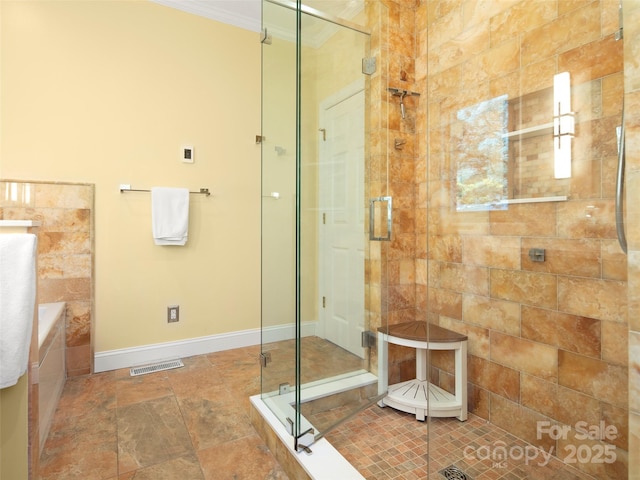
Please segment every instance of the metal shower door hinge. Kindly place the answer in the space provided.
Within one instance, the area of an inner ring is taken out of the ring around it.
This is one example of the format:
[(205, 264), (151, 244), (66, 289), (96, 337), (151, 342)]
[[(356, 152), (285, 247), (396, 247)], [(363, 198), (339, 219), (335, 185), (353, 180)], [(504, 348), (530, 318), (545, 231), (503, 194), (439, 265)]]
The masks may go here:
[(261, 365), (263, 368), (267, 367), (267, 364), (271, 362), (271, 356), (270, 352), (261, 352), (259, 356), (259, 361)]
[(313, 428), (309, 428), (309, 429), (294, 438), (294, 447), (297, 453), (301, 450), (308, 454), (312, 454), (313, 453), (310, 447), (315, 441), (315, 433)]
[(284, 395), (289, 393), (291, 389), (290, 384), (288, 383), (283, 383), (279, 385), (279, 395)]
[(261, 43), (269, 45), (273, 44), (272, 43), (272, 36), (269, 34), (268, 33), (267, 28), (264, 28), (263, 32), (261, 32)]
[(366, 348), (375, 347), (376, 345), (376, 336), (374, 332), (370, 331), (363, 331), (361, 334), (361, 344), (362, 348)]
[(364, 57), (362, 60), (362, 73), (367, 75), (371, 75), (376, 72), (376, 57)]
[(618, 11), (618, 18), (619, 28), (615, 33), (615, 39), (616, 41), (620, 40), (624, 38), (623, 29), (623, 0), (619, 0)]

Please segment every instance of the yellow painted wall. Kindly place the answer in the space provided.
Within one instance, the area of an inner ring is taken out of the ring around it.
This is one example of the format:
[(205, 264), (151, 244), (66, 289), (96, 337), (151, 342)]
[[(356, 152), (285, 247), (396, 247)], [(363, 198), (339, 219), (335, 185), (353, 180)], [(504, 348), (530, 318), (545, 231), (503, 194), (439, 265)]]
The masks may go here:
[(28, 476), (28, 424), (27, 420), (28, 412), (28, 375), (24, 374), (13, 387), (0, 389), (0, 480), (26, 480)]
[[(0, 178), (95, 183), (95, 194), (95, 352), (105, 351), (260, 327), (260, 148), (254, 141), (260, 130), (260, 49), (259, 34), (143, 1), (1, 1), (1, 111)], [(155, 247), (151, 235), (150, 193), (119, 193), (119, 184), (128, 182), (134, 189), (160, 186), (209, 187), (212, 197), (191, 196), (189, 240), (185, 247)], [(195, 164), (184, 164), (179, 159), (180, 147), (186, 144), (195, 146)], [(166, 306), (180, 304), (181, 323), (166, 324)]]
[[(1, 393), (0, 395), (0, 445), (2, 444), (3, 440), (3, 433), (2, 418), (4, 415), (2, 400), (3, 395)], [(6, 463), (3, 459), (4, 454), (0, 454), (0, 478), (1, 480), (3, 476), (2, 471), (3, 473), (3, 465), (6, 465)]]
[[(0, 446), (2, 443), (3, 433), (2, 418), (4, 415), (2, 400), (3, 395), (1, 393), (0, 396)], [(2, 479), (3, 475), (2, 473), (3, 469), (3, 465), (7, 464), (3, 461), (3, 454), (0, 454), (0, 479)]]
[[(262, 187), (264, 192), (262, 218), (263, 279), (262, 290), (262, 320), (265, 327), (295, 323), (295, 270), (296, 160), (296, 104), (295, 100), (296, 84), (296, 44), (274, 36), (270, 45), (265, 45), (263, 53), (263, 71), (262, 110), (263, 126)], [(267, 195), (275, 191), (281, 196), (277, 200)], [(279, 155), (276, 148), (283, 149)]]

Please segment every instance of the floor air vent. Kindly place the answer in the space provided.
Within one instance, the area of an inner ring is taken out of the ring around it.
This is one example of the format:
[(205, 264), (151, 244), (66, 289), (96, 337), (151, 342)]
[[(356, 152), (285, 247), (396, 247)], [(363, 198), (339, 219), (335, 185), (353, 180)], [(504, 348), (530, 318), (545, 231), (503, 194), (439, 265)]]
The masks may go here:
[(156, 372), (166, 370), (183, 367), (184, 365), (180, 359), (176, 360), (172, 360), (146, 366), (136, 367), (130, 369), (130, 376), (137, 376)]
[(458, 467), (452, 465), (447, 467), (439, 472), (445, 479), (450, 480), (473, 480)]

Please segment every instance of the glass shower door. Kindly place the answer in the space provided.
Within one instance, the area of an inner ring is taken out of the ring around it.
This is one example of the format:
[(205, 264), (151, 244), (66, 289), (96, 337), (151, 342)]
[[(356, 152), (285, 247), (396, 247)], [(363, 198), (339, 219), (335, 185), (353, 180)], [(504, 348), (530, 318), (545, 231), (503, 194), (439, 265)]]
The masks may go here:
[[(579, 3), (562, 2), (537, 17), (544, 2), (492, 2), (494, 9), (469, 21), (463, 34), (450, 29), (452, 18), (437, 18), (429, 28), (438, 33), (429, 37), (428, 112), (437, 112), (428, 121), (429, 164), (425, 181), (429, 208), (428, 283), (430, 294), (426, 317), (436, 325), (468, 336), (467, 372), (469, 419), (464, 424), (431, 412), (428, 430), (432, 477), (461, 475), (503, 478), (627, 478), (628, 439), (627, 274), (627, 258), (616, 240), (615, 204), (616, 166), (618, 157), (616, 131), (622, 120), (624, 39), (619, 41), (618, 2)], [(455, 370), (451, 352), (439, 351), (430, 354), (430, 377), (434, 385), (452, 393)], [(448, 59), (431, 45), (447, 46), (453, 44), (467, 55)], [(475, 53), (469, 45), (485, 33), (492, 41)], [(454, 428), (458, 442), (445, 443)], [(564, 36), (564, 32), (580, 30), (581, 36)]]
[[(374, 189), (376, 197), (387, 196), (385, 184), (369, 183), (372, 160), (369, 119), (372, 76), (377, 73), (369, 54), (370, 35), (363, 26), (364, 8), (350, 12), (350, 20), (339, 19), (339, 15), (347, 11), (347, 2), (316, 2), (315, 6), (265, 1), (263, 5), (263, 114), (262, 148), (263, 214), (263, 273), (262, 350), (263, 356), (262, 397), (295, 437), (310, 431), (302, 442), (307, 446), (334, 425), (375, 400), (378, 393), (374, 330), (382, 321), (379, 293), (370, 295), (371, 282), (365, 265), (371, 260), (371, 245), (381, 240), (369, 240), (369, 201)], [(383, 220), (376, 212), (387, 212), (386, 204), (374, 203), (374, 219)], [(376, 233), (386, 235), (387, 224), (385, 220), (376, 227)], [(383, 155), (377, 155), (376, 168), (382, 168)]]
[(313, 426), (316, 439), (338, 422), (369, 403), (377, 394), (377, 378), (371, 371), (371, 348), (367, 343), (372, 334), (365, 307), (365, 261), (368, 257), (368, 198), (366, 172), (370, 151), (366, 128), (370, 77), (363, 71), (363, 64), (369, 56), (370, 35), (354, 24), (340, 21), (317, 11), (303, 17), (301, 68), (301, 219), (301, 249), (300, 276), (301, 306), (300, 317), (302, 324), (315, 323), (315, 332), (302, 332), (300, 351), (301, 390), (299, 410), (303, 419)]

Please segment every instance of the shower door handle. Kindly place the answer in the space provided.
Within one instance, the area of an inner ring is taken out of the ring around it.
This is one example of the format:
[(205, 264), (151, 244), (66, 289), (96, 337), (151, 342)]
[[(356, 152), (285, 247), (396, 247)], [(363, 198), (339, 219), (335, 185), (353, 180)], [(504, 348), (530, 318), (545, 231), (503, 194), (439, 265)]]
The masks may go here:
[[(390, 196), (374, 197), (370, 199), (369, 208), (369, 236), (370, 240), (381, 241), (390, 241), (392, 232), (392, 197)], [(387, 202), (386, 215), (386, 225), (387, 231), (386, 236), (376, 235), (376, 228), (375, 221), (376, 217), (375, 212), (375, 207), (377, 202)]]

